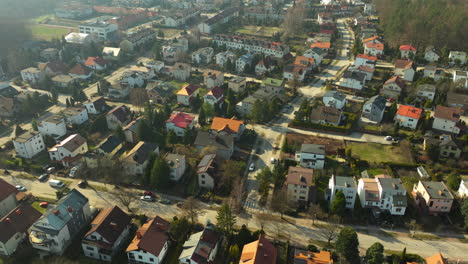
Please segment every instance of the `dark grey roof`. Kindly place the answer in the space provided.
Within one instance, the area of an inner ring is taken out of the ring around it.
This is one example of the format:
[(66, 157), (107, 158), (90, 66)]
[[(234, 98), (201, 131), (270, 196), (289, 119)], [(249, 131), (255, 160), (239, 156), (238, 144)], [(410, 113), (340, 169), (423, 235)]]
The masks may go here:
[(245, 77), (241, 77), (237, 76), (233, 78), (228, 81), (235, 83), (239, 83), (245, 81), (246, 79)]
[(344, 78), (348, 78), (356, 80), (362, 82), (364, 82), (366, 78), (366, 74), (361, 72), (350, 70), (346, 70), (344, 74)]
[(373, 104), (380, 109), (383, 110), (385, 109), (386, 99), (383, 97), (379, 95), (377, 95), (370, 98), (369, 99), (365, 104)]
[(181, 155), (172, 153), (168, 153), (165, 157), (165, 159), (170, 167), (175, 168), (179, 167), (180, 163), (180, 161), (185, 160), (185, 155)]
[(378, 177), (378, 180), (383, 189), (388, 189), (401, 190), (405, 190), (402, 183), (400, 179), (396, 178), (390, 178)]
[(113, 135), (111, 135), (101, 144), (99, 148), (105, 152), (105, 153), (109, 153), (116, 149), (122, 142), (119, 138)]
[(451, 193), (443, 182), (422, 181), (421, 182), (422, 184), (425, 188), (431, 199), (454, 199), (453, 195)]
[(199, 131), (195, 140), (194, 145), (205, 146), (213, 146), (219, 149), (229, 150), (234, 148), (234, 137), (230, 135), (218, 135), (203, 131)]
[(436, 90), (436, 86), (432, 84), (421, 84), (423, 85), (419, 85), (417, 88), (418, 91), (424, 91), (435, 92)]
[(312, 144), (302, 144), (301, 148), (301, 152), (304, 153), (311, 153), (325, 155), (325, 147), (324, 145)]
[(325, 51), (317, 47), (313, 47), (315, 48), (312, 48), (312, 51), (319, 55), (319, 56), (325, 54)]
[(14, 141), (22, 143), (26, 142), (32, 138), (39, 134), (39, 132), (31, 130), (32, 131), (27, 131), (24, 133), (15, 138)]
[(334, 179), (335, 186), (347, 187), (349, 188), (356, 187), (356, 185), (355, 181), (353, 177), (337, 176), (331, 176), (335, 178)]
[(205, 155), (197, 166), (197, 173), (202, 173), (208, 171), (212, 165), (216, 157), (216, 154), (207, 154), (209, 155)]
[(446, 97), (446, 101), (449, 106), (456, 106), (456, 105), (465, 107), (468, 106), (468, 95), (465, 94), (461, 94), (452, 92), (448, 92)]
[(331, 97), (337, 100), (343, 101), (346, 97), (342, 92), (338, 91), (337, 91), (331, 90), (333, 91), (329, 91), (322, 97)]

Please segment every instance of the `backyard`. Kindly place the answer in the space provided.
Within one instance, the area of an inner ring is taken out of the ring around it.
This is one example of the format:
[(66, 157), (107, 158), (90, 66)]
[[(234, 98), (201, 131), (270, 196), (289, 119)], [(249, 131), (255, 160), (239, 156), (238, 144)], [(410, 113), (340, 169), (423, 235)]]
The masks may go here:
[(38, 25), (30, 25), (29, 27), (31, 30), (33, 37), (40, 39), (49, 40), (56, 38), (57, 39), (61, 39), (61, 37), (68, 34), (68, 33), (76, 31), (72, 29), (68, 28), (52, 26), (48, 25), (42, 25), (36, 24)]
[(280, 28), (278, 27), (273, 27), (253, 26), (243, 26), (235, 31), (236, 33), (254, 36), (265, 37), (272, 37), (276, 32), (280, 32)]
[(366, 143), (346, 142), (347, 147), (351, 149), (352, 155), (360, 158), (360, 159), (368, 161), (370, 163), (392, 162), (409, 163), (413, 163), (409, 142), (403, 141), (398, 145), (385, 145), (374, 143)]
[(167, 28), (154, 28), (156, 31), (157, 33), (160, 29), (164, 34), (164, 37), (167, 38), (173, 37), (174, 35), (178, 34), (183, 31), (179, 29)]

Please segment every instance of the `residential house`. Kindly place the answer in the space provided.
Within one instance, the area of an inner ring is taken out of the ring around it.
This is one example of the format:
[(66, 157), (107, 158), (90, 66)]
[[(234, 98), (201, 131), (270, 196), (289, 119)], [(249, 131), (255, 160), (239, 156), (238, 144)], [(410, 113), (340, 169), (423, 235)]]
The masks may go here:
[(273, 71), (276, 67), (276, 61), (271, 58), (271, 57), (268, 56), (263, 59), (260, 60), (255, 67), (255, 74), (259, 76), (263, 75), (266, 73)]
[(0, 218), (2, 219), (8, 214), (15, 208), (18, 206), (18, 202), (16, 196), (18, 192), (18, 190), (12, 185), (4, 180), (0, 178)]
[(386, 103), (386, 102), (385, 98), (379, 95), (377, 95), (372, 97), (364, 103), (362, 112), (361, 117), (365, 119), (365, 121), (369, 121), (379, 123), (382, 121), (383, 115), (385, 111)]
[(422, 109), (407, 105), (400, 105), (394, 118), (395, 123), (397, 124), (401, 127), (403, 127), (415, 130), (417, 126), (418, 122), (422, 115), (423, 111), (423, 109)]
[(456, 93), (452, 92), (448, 92), (446, 96), (446, 102), (449, 107), (460, 107), (466, 115), (468, 108), (468, 95), (464, 94)]
[(373, 36), (368, 38), (363, 39), (362, 42), (363, 44), (371, 42), (369, 43), (375, 43), (384, 44), (384, 42), (381, 38), (380, 36), (376, 35)]
[(448, 213), (450, 212), (453, 203), (454, 197), (450, 191), (443, 182), (419, 181), (413, 188), (412, 194), (416, 204), (421, 210), (424, 213), (431, 215), (436, 215)]
[(366, 66), (373, 68), (375, 68), (378, 59), (376, 56), (372, 56), (364, 54), (358, 54), (355, 59), (355, 64), (354, 62), (355, 67)]
[(466, 52), (458, 51), (450, 51), (449, 56), (449, 61), (453, 64), (463, 65), (465, 64), (467, 60), (466, 56)]
[(68, 69), (67, 65), (59, 61), (52, 61), (50, 62), (44, 63), (40, 63), (38, 66), (38, 67), (41, 71), (45, 73), (45, 75), (49, 77), (53, 77), (58, 75), (62, 75), (67, 73), (67, 69)]
[(112, 259), (121, 248), (125, 242), (129, 234), (131, 226), (131, 217), (121, 210), (117, 205), (113, 207), (103, 209), (94, 219), (91, 223), (91, 228), (84, 236), (81, 244), (84, 255), (87, 257), (101, 261), (112, 261)]
[(34, 67), (30, 67), (21, 71), (21, 76), (23, 81), (30, 84), (37, 84), (42, 81), (43, 81), (45, 77), (45, 73), (39, 69)]
[[(144, 81), (152, 80), (156, 75), (153, 68), (151, 67), (149, 67), (141, 66), (134, 65), (130, 67), (128, 71), (129, 72), (135, 73), (140, 76), (143, 80)], [(144, 85), (142, 84), (138, 84), (139, 87), (141, 87)]]
[(171, 44), (168, 45), (164, 46), (163, 46), (161, 51), (163, 60), (164, 62), (172, 64), (172, 63), (176, 62), (176, 57), (177, 53), (182, 51), (182, 47)]
[(77, 46), (91, 43), (92, 42), (95, 40), (95, 36), (93, 35), (82, 33), (75, 32), (71, 32), (65, 36), (65, 40), (68, 44)]
[(436, 81), (441, 80), (439, 79), (445, 78), (445, 73), (443, 70), (439, 69), (436, 68), (438, 67), (434, 64), (429, 64), (424, 67), (423, 75), (424, 77), (428, 77), (433, 79)]
[(49, 135), (57, 139), (63, 136), (67, 133), (66, 123), (65, 119), (61, 116), (57, 115), (53, 115), (41, 121), (38, 125), (38, 131), (43, 135)]
[(55, 76), (52, 78), (52, 82), (55, 86), (63, 88), (69, 87), (77, 83), (78, 79), (67, 74), (68, 75), (64, 75), (63, 74)]
[(12, 210), (6, 215), (0, 219), (0, 228), (2, 231), (0, 234), (0, 255), (6, 256), (10, 256), (15, 252), (19, 245), (23, 243), (28, 236), (28, 230), (32, 224), (38, 220), (41, 215), (41, 213), (34, 208), (28, 203), (23, 203), (18, 206)]
[(127, 174), (132, 175), (142, 175), (145, 169), (148, 164), (148, 160), (151, 154), (154, 153), (159, 154), (159, 147), (152, 143), (147, 142), (139, 141), (131, 150), (123, 154), (120, 159), (124, 169)]
[(462, 144), (459, 143), (456, 138), (451, 135), (441, 135), (439, 144), (440, 156), (444, 158), (453, 158), (458, 159), (460, 158), (462, 153), (463, 153), (463, 148)]
[(237, 58), (236, 54), (228, 50), (228, 51), (221, 52), (215, 55), (216, 64), (222, 67), (224, 67), (229, 59), (229, 62), (230, 60), (232, 64), (234, 64)]
[(365, 74), (366, 78), (366, 81), (368, 81), (372, 80), (375, 70), (375, 69), (370, 66), (364, 65), (362, 65), (356, 68), (353, 68), (354, 71), (359, 72)]
[(251, 66), (253, 59), (253, 54), (249, 53), (248, 53), (239, 57), (236, 61), (236, 71), (240, 73), (243, 73), (245, 70), (247, 66)]
[(86, 153), (88, 150), (88, 146), (85, 138), (84, 138), (78, 134), (73, 134), (68, 137), (48, 150), (49, 156), (52, 161), (59, 162), (63, 164), (63, 165), (67, 167), (76, 162), (80, 158), (82, 154)]
[(234, 49), (245, 50), (250, 53), (261, 53), (266, 56), (270, 56), (281, 59), (287, 54), (289, 53), (289, 48), (288, 46), (278, 42), (274, 42), (252, 38), (242, 36), (224, 35), (219, 34), (213, 37), (214, 42), (219, 46), (225, 46), (229, 49)]
[(330, 193), (329, 192), (330, 198), (329, 196), (330, 204), (331, 204), (336, 195), (337, 192), (341, 190), (343, 193), (345, 197), (346, 201), (346, 208), (351, 209), (355, 208), (354, 207), (355, 202), (357, 193), (357, 189), (354, 177), (350, 177), (338, 176), (332, 175), (329, 181), (329, 186), (328, 186)]
[(156, 34), (155, 29), (148, 27), (141, 26), (136, 28), (132, 28), (131, 30), (127, 31), (126, 38), (133, 46), (134, 47), (140, 47), (145, 44), (155, 40), (156, 38)]
[(172, 153), (167, 153), (164, 157), (170, 169), (170, 179), (174, 181), (178, 181), (181, 179), (185, 172), (186, 168), (186, 160), (185, 155), (181, 155)]
[(73, 68), (69, 70), (68, 74), (73, 77), (76, 78), (84, 80), (91, 78), (94, 73), (94, 71), (90, 68), (87, 67), (81, 64), (76, 64)]
[(302, 144), (300, 151), (295, 153), (295, 158), (299, 163), (299, 165), (306, 168), (319, 169), (323, 169), (324, 167), (326, 154), (325, 151), (325, 147), (324, 145), (312, 144)]
[(294, 258), (293, 263), (296, 264), (333, 264), (334, 262), (331, 252), (327, 251), (312, 252), (298, 249), (295, 249), (294, 254)]
[(268, 240), (263, 236), (265, 235), (260, 235), (259, 239), (250, 243), (244, 245), (242, 251), (239, 262), (239, 264), (276, 264), (278, 256), (278, 251), (276, 247)]
[(401, 45), (399, 48), (400, 54), (402, 59), (412, 59), (415, 57), (417, 50), (416, 48), (410, 45)]
[(109, 40), (118, 31), (118, 27), (117, 24), (104, 22), (105, 21), (93, 21), (95, 22), (91, 22), (79, 25), (79, 33), (89, 34), (92, 35), (96, 36), (97, 39), (102, 40)]
[(332, 107), (338, 109), (342, 109), (346, 106), (346, 102), (347, 102), (345, 94), (342, 93), (342, 92), (334, 90), (332, 90), (327, 92), (326, 92), (323, 97), (322, 100), (325, 106)]
[(50, 205), (51, 208), (32, 225), (29, 230), (29, 240), (33, 248), (45, 253), (57, 255), (62, 255), (67, 248), (81, 231), (88, 225), (92, 217), (88, 199), (76, 189), (72, 189), (69, 193), (65, 194), (55, 205)]
[(200, 11), (196, 9), (178, 9), (175, 13), (171, 13), (171, 14), (165, 17), (164, 22), (165, 26), (170, 27), (180, 27), (184, 25), (190, 21), (191, 20), (199, 16), (200, 15)]
[(193, 52), (191, 56), (192, 60), (192, 63), (197, 64), (207, 64), (211, 63), (214, 53), (214, 49), (210, 47), (203, 47), (205, 48), (201, 48), (196, 51)]
[(404, 59), (399, 59), (395, 61), (395, 68), (394, 73), (395, 75), (400, 77), (404, 80), (410, 82), (412, 82), (414, 78), (415, 72), (416, 74), (416, 68), (413, 61)]
[(315, 47), (310, 49), (309, 49), (304, 52), (303, 56), (310, 58), (313, 58), (315, 61), (316, 65), (320, 65), (326, 54), (327, 53), (323, 50), (317, 47)]
[(457, 83), (461, 84), (462, 87), (467, 88), (468, 88), (468, 71), (461, 71), (455, 70), (453, 76), (453, 82), (459, 84)]
[(462, 126), (460, 122), (460, 117), (462, 112), (461, 108), (446, 107), (441, 105), (437, 105), (434, 114), (434, 119), (432, 127), (433, 129), (442, 131), (455, 134), (459, 134)]
[(42, 136), (39, 132), (33, 131), (28, 131), (18, 136), (13, 139), (13, 144), (17, 155), (21, 157), (29, 159), (33, 157), (40, 152), (45, 149), (44, 141)]
[(216, 154), (207, 154), (209, 155), (205, 155), (197, 166), (198, 186), (204, 188), (212, 190), (216, 186), (218, 178), (218, 174), (219, 166), (217, 161), (216, 160)]
[(215, 86), (206, 94), (203, 96), (204, 102), (205, 102), (213, 106), (216, 105), (221, 106), (224, 102), (224, 92), (222, 88), (218, 86)]
[[(98, 162), (97, 157), (104, 157), (108, 160), (113, 160), (125, 151), (123, 147), (124, 142), (115, 135), (111, 135), (103, 140), (93, 149), (87, 153), (82, 156), (88, 167), (95, 168), (98, 166)], [(99, 162), (105, 162), (102, 158)], [(105, 164), (100, 164), (103, 165)]]
[(321, 124), (338, 126), (340, 124), (342, 117), (342, 111), (339, 109), (333, 107), (325, 106), (319, 106), (315, 108), (311, 111), (310, 117), (310, 121), (313, 123)]
[(246, 86), (246, 78), (244, 77), (236, 77), (238, 76), (231, 78), (228, 82), (228, 89), (230, 89), (237, 93), (243, 92), (245, 90)]
[(296, 80), (301, 82), (304, 81), (307, 72), (305, 67), (301, 65), (291, 64), (287, 64), (283, 69), (283, 78), (287, 80)]
[(164, 258), (170, 245), (170, 239), (168, 234), (170, 223), (158, 216), (157, 216), (143, 224), (137, 231), (135, 236), (127, 248), (126, 251), (128, 258), (130, 264), (160, 264)]
[(119, 59), (119, 57), (121, 50), (120, 48), (108, 47), (104, 47), (102, 53), (104, 59), (109, 60), (114, 60), (114, 61)]
[(183, 63), (177, 63), (173, 66), (173, 70), (172, 73), (175, 79), (179, 81), (187, 81), (190, 77), (191, 70), (191, 66), (189, 64)]
[(167, 132), (173, 131), (177, 136), (182, 137), (184, 136), (187, 129), (193, 129), (195, 122), (195, 117), (189, 114), (182, 112), (176, 112), (172, 114), (166, 122), (166, 128)]
[(124, 82), (120, 81), (121, 82), (112, 83), (110, 87), (108, 87), (107, 97), (110, 99), (119, 99), (121, 100), (128, 97), (132, 88), (129, 83)]
[(380, 94), (385, 97), (388, 98), (395, 100), (398, 99), (402, 91), (406, 88), (406, 84), (404, 80), (401, 77), (397, 76), (393, 76), (385, 82), (382, 89)]
[(213, 29), (222, 24), (224, 24), (228, 22), (233, 18), (238, 16), (239, 14), (239, 8), (237, 7), (231, 7), (221, 11), (198, 25), (198, 29), (199, 29), (201, 33), (207, 34), (211, 33)]
[(151, 69), (155, 72), (158, 73), (165, 67), (165, 63), (162, 61), (158, 61), (147, 58), (142, 58), (138, 60), (138, 64), (142, 64), (143, 66)]
[(329, 42), (315, 42), (310, 45), (310, 49), (316, 49), (321, 50), (321, 51), (324, 57), (325, 56), (330, 52), (331, 48), (331, 43)]
[(384, 44), (371, 42), (368, 42), (364, 44), (364, 53), (371, 56), (375, 56), (379, 57), (384, 55)]
[(139, 127), (141, 122), (145, 122), (144, 121), (142, 117), (140, 117), (136, 119), (127, 124), (124, 128), (123, 126), (123, 130), (125, 137), (125, 141), (129, 143), (134, 144), (138, 142), (138, 138), (137, 136)]
[(432, 46), (428, 46), (425, 51), (424, 55), (424, 59), (428, 62), (437, 62), (440, 58), (440, 53)]
[(131, 113), (130, 109), (126, 106), (124, 105), (120, 105), (122, 106), (117, 106), (111, 110), (106, 114), (106, 118), (107, 126), (109, 130), (114, 130), (120, 127), (118, 126), (123, 127), (128, 124), (131, 120)]
[(366, 74), (356, 71), (348, 69), (344, 72), (343, 77), (340, 81), (338, 85), (343, 88), (355, 90), (359, 90), (359, 91), (363, 89), (366, 82), (366, 78), (367, 78)]
[(288, 201), (300, 204), (301, 205), (306, 205), (310, 202), (315, 200), (315, 196), (316, 192), (315, 188), (314, 183), (313, 169), (297, 167), (290, 166), (288, 170), (284, 184), (287, 194)]
[(68, 124), (75, 125), (80, 125), (88, 121), (89, 117), (88, 118), (88, 113), (85, 107), (81, 107), (77, 106), (78, 107), (71, 107), (67, 108), (62, 112), (65, 116), (65, 120)]
[(224, 83), (224, 73), (219, 71), (209, 70), (210, 71), (205, 71), (203, 75), (204, 81), (204, 83), (208, 89), (211, 89), (218, 86), (222, 86)]
[(197, 233), (192, 234), (186, 242), (184, 243), (182, 252), (179, 257), (179, 263), (201, 264), (208, 263), (212, 263), (215, 258), (222, 239), (222, 235), (220, 234), (211, 227), (205, 227), (204, 230)]
[(230, 159), (234, 151), (234, 136), (230, 135), (221, 135), (203, 131), (198, 131), (194, 144), (199, 152), (204, 148), (209, 146), (216, 149), (216, 153), (218, 157), (226, 160)]
[(227, 119), (229, 118), (215, 117), (214, 117), (210, 128), (210, 132), (212, 133), (216, 133), (222, 135), (232, 135), (234, 138), (239, 139), (242, 134), (245, 128), (244, 122), (240, 120), (237, 120), (233, 118)]
[(261, 87), (264, 91), (277, 95), (283, 92), (285, 87), (285, 81), (283, 80), (271, 78), (266, 78), (266, 79), (262, 81)]
[(468, 197), (468, 180), (466, 179), (461, 179), (459, 189), (458, 188), (457, 194), (460, 198), (464, 198)]
[(275, 90), (267, 90), (263, 88), (261, 88), (243, 100), (236, 104), (236, 110), (238, 114), (245, 116), (250, 114), (253, 107), (256, 101), (269, 101), (273, 100), (278, 97), (279, 93), (278, 95), (276, 88)]
[(178, 104), (187, 105), (185, 106), (190, 106), (190, 102), (196, 97), (197, 97), (198, 93), (200, 87), (196, 85), (192, 84), (185, 84), (177, 93), (177, 100)]
[(108, 107), (104, 98), (105, 97), (99, 96), (97, 97), (93, 97), (89, 99), (84, 103), (84, 107), (85, 107), (88, 113), (88, 114), (92, 114), (96, 115), (105, 112), (108, 108)]
[(429, 100), (432, 102), (433, 102), (435, 97), (436, 91), (436, 86), (432, 84), (420, 84), (422, 85), (418, 85), (416, 89), (416, 96), (421, 99), (424, 100)]
[(443, 257), (441, 253), (436, 253), (436, 254), (432, 256), (425, 259), (425, 263), (428, 264), (448, 264), (448, 261)]
[(387, 211), (392, 215), (404, 215), (407, 205), (406, 191), (400, 179), (398, 178), (392, 178), (386, 175), (378, 175), (373, 178), (361, 178), (358, 183), (357, 191), (359, 195), (360, 201), (362, 206), (368, 208), (378, 208), (379, 211)]
[(98, 56), (99, 57), (88, 57), (84, 64), (87, 67), (92, 69), (96, 71), (101, 71), (107, 68), (110, 63), (109, 61)]

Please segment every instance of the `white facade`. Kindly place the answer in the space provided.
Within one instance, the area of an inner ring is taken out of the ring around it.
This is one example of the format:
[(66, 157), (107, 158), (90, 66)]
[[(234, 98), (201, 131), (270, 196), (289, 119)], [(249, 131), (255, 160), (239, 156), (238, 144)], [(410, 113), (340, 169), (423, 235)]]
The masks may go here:
[[(173, 131), (176, 135), (181, 137), (185, 135), (185, 132), (186, 128), (182, 128), (177, 126), (175, 123), (171, 122), (167, 122), (166, 125), (166, 132)], [(192, 129), (194, 125), (195, 121), (195, 119), (193, 119), (191, 123), (187, 126), (190, 129)]]
[(429, 50), (425, 52), (424, 59), (429, 62), (437, 62), (440, 58), (440, 56), (433, 50)]
[(364, 53), (368, 55), (375, 56), (379, 56), (383, 55), (383, 50), (378, 49), (370, 47), (369, 47), (365, 45)]
[(460, 61), (460, 65), (464, 65), (466, 62), (466, 52), (456, 51), (451, 51), (449, 54), (449, 58), (450, 62), (454, 64), (456, 60)]
[(88, 243), (85, 241), (101, 241), (104, 243), (110, 243), (106, 239), (97, 232), (94, 232), (84, 238), (81, 245), (83, 252), (85, 256), (93, 259), (105, 261), (111, 261), (113, 256), (116, 252), (122, 245), (122, 242), (128, 237), (130, 229), (130, 225), (128, 225), (116, 240), (112, 246), (112, 249), (110, 250), (96, 246), (99, 244), (92, 243)]
[(0, 201), (0, 219), (11, 212), (18, 204), (16, 197), (16, 193), (11, 193), (11, 194), (7, 196), (7, 197)]
[[(185, 172), (186, 168), (186, 161), (185, 156), (181, 155), (175, 155), (173, 159), (168, 160), (168, 158), (166, 155), (166, 160), (168, 163), (170, 167), (170, 179), (175, 181), (179, 181)], [(172, 154), (167, 155), (170, 156), (174, 154)]]
[(413, 118), (406, 116), (401, 115), (397, 113), (395, 116), (394, 121), (395, 119), (395, 123), (398, 123), (400, 127), (403, 127), (415, 130), (417, 126), (419, 119)]
[(41, 134), (36, 132), (31, 131), (23, 134), (13, 140), (13, 142), (17, 155), (18, 155), (25, 158), (31, 158), (40, 152), (45, 149), (45, 144)]
[(320, 65), (323, 59), (323, 53), (320, 53), (319, 55), (318, 51), (317, 51), (313, 49), (308, 49), (310, 50), (305, 51), (303, 55), (305, 57), (312, 58), (316, 61), (315, 62), (316, 65)]
[(281, 58), (289, 52), (289, 46), (284, 46), (280, 47), (277, 45), (278, 48), (272, 48), (273, 45), (269, 45), (259, 46), (254, 44), (238, 42), (229, 40), (229, 37), (225, 38), (220, 38), (215, 36), (214, 41), (216, 44), (221, 46), (225, 45), (229, 49), (242, 49), (248, 52), (253, 53), (262, 53), (266, 56), (272, 56), (277, 58)]
[(192, 53), (191, 57), (192, 59), (192, 63), (199, 64), (207, 64), (211, 63), (213, 56), (214, 52), (213, 48), (209, 47), (204, 47), (206, 48), (202, 48)]
[(42, 71), (40, 69), (31, 67), (32, 68), (28, 68), (21, 71), (21, 76), (23, 81), (32, 84), (36, 84), (43, 80), (45, 77), (45, 73)]
[(462, 179), (460, 183), (459, 190), (458, 188), (457, 195), (462, 198), (468, 197), (468, 180), (464, 179)]
[(342, 191), (345, 197), (346, 201), (346, 208), (351, 209), (355, 208), (354, 207), (355, 201), (357, 193), (357, 190), (354, 179), (353, 177), (349, 177), (335, 176), (333, 174), (329, 181), (329, 185), (328, 187), (330, 190), (330, 203), (332, 202), (337, 192), (340, 190)]
[(95, 35), (101, 40), (107, 40), (111, 34), (112, 34), (118, 30), (118, 26), (116, 24), (103, 22), (94, 22), (96, 23), (91, 23), (80, 25), (79, 24), (79, 29), (80, 33)]
[(207, 172), (201, 172), (203, 173), (198, 173), (198, 185), (203, 188), (212, 190), (214, 188), (215, 184), (214, 178)]
[(141, 264), (139, 263), (148, 264), (158, 264), (162, 263), (162, 261), (168, 249), (169, 245), (168, 241), (166, 241), (163, 247), (158, 256), (156, 256), (142, 249), (130, 251), (126, 252), (129, 259), (129, 263), (136, 263)]
[(66, 124), (65, 120), (61, 117), (57, 116), (53, 116), (53, 117), (46, 119), (42, 121), (38, 124), (38, 130), (41, 134), (53, 136), (60, 137), (64, 136), (67, 132)]
[(368, 58), (359, 57), (357, 56), (354, 63), (355, 67), (357, 68), (362, 65), (364, 66), (368, 66), (374, 68), (375, 68), (375, 65), (376, 61), (367, 59)]
[[(296, 160), (300, 162), (299, 163), (301, 167), (316, 169), (323, 169), (324, 167), (326, 154), (325, 156), (324, 146), (322, 145), (308, 144), (303, 144), (300, 151), (296, 152)], [(310, 145), (314, 145), (310, 148), (308, 146)]]
[(67, 123), (72, 124), (79, 125), (85, 123), (89, 119), (87, 110), (83, 107), (75, 107), (71, 109), (69, 109), (73, 111), (69, 111), (65, 110), (66, 120)]
[(224, 51), (226, 52), (223, 52), (216, 54), (215, 58), (216, 60), (216, 64), (220, 66), (224, 66), (227, 62), (229, 60), (234, 64), (236, 60), (236, 56), (233, 52), (229, 51)]
[(457, 122), (450, 120), (445, 119), (436, 117), (434, 117), (432, 128), (438, 130), (456, 134), (458, 134), (460, 133), (460, 129), (461, 128), (457, 127)]
[(65, 146), (70, 143), (68, 142), (74, 141), (77, 137), (81, 137), (77, 134), (73, 134), (68, 137), (59, 144), (56, 145), (52, 148), (48, 150), (49, 156), (52, 161), (61, 161), (66, 157), (72, 158), (77, 156), (77, 155), (86, 153), (88, 150), (88, 146), (85, 140), (81, 145), (80, 145), (73, 149), (70, 149)]
[(407, 68), (409, 69), (395, 69), (395, 75), (399, 76), (406, 81), (412, 82), (414, 78), (415, 72), (416, 71), (412, 68)]
[(0, 255), (9, 256), (10, 256), (15, 252), (17, 248), (24, 240), (27, 236), (26, 233), (19, 233), (19, 232), (14, 235), (5, 243), (4, 243), (0, 241)]

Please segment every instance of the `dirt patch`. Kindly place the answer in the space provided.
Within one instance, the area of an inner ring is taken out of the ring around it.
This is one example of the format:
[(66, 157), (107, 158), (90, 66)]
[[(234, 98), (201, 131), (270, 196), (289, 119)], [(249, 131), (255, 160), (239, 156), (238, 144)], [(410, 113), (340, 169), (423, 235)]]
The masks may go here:
[(295, 133), (287, 133), (286, 136), (289, 145), (294, 145), (296, 149), (300, 149), (300, 148), (303, 143), (310, 144), (316, 144), (325, 145), (326, 155), (335, 155), (338, 153), (338, 149), (344, 149), (345, 145), (343, 140), (340, 140), (322, 137), (315, 136), (311, 135), (307, 135)]

